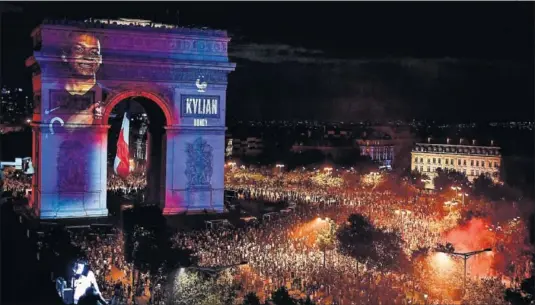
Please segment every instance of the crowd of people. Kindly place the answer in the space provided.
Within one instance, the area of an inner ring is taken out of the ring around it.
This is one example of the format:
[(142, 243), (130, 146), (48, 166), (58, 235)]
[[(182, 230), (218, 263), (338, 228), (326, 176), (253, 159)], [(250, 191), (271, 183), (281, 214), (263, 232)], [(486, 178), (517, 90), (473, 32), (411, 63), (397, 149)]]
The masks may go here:
[[(468, 211), (477, 207), (478, 211), (487, 209), (486, 219), (492, 222), (494, 216), (489, 205), (478, 199), (474, 199), (464, 205), (453, 208), (443, 204), (451, 194), (436, 195), (422, 192), (407, 185), (403, 194), (391, 191), (388, 179), (381, 185), (381, 178), (361, 179), (363, 183), (345, 187), (333, 186), (327, 179), (324, 186), (314, 183), (313, 177), (326, 174), (320, 171), (312, 172), (294, 172), (287, 175), (276, 171), (250, 171), (246, 169), (233, 169), (238, 173), (235, 180), (232, 174), (227, 173), (227, 187), (236, 190), (241, 198), (259, 201), (280, 202), (296, 202), (300, 207), (294, 213), (266, 223), (259, 227), (252, 227), (245, 230), (221, 230), (213, 232), (178, 233), (175, 240), (177, 246), (191, 249), (198, 254), (201, 264), (208, 266), (228, 265), (244, 260), (250, 263), (236, 275), (241, 279), (245, 292), (254, 291), (265, 297), (276, 287), (286, 285), (296, 293), (312, 295), (317, 304), (326, 304), (334, 301), (339, 304), (352, 304), (360, 297), (377, 304), (401, 304), (409, 298), (414, 299), (429, 297), (428, 304), (448, 304), (455, 297), (451, 292), (458, 282), (451, 278), (446, 286), (428, 278), (415, 278), (408, 273), (382, 272), (365, 268), (362, 263), (358, 272), (355, 260), (342, 255), (336, 249), (328, 253), (328, 268), (323, 268), (323, 254), (310, 238), (318, 224), (317, 219), (327, 217), (339, 224), (347, 220), (350, 214), (358, 213), (364, 215), (376, 226), (388, 232), (400, 232), (404, 241), (403, 248), (408, 256), (418, 249), (424, 248), (433, 249), (437, 244), (448, 242), (448, 233), (458, 229)], [(489, 284), (514, 285), (530, 271), (529, 256), (522, 253), (521, 246), (511, 244), (526, 237), (526, 225), (519, 225), (518, 218), (512, 218), (508, 221), (502, 221), (500, 232), (492, 232), (492, 238), (488, 241), (496, 249), (492, 254), (494, 259), (490, 261), (474, 259), (480, 268), (473, 268), (471, 279), (485, 278)], [(510, 272), (506, 266), (515, 266), (514, 271)], [(362, 287), (361, 294), (353, 287)], [(460, 250), (467, 245), (459, 243)], [(479, 232), (487, 237), (489, 232)]]
[[(498, 212), (484, 199), (472, 198), (461, 205), (445, 205), (455, 192), (430, 193), (418, 189), (401, 179), (394, 179), (393, 175), (377, 173), (361, 176), (350, 169), (336, 170), (300, 170), (286, 173), (281, 170), (233, 168), (225, 173), (226, 187), (238, 193), (238, 198), (260, 203), (267, 202), (279, 205), (279, 210), (296, 205), (292, 212), (265, 219), (260, 226), (214, 228), (210, 230), (177, 232), (173, 237), (174, 247), (192, 250), (197, 257), (199, 266), (215, 268), (222, 266), (238, 265), (245, 261), (246, 265), (231, 268), (234, 280), (240, 286), (239, 296), (254, 292), (265, 301), (277, 287), (286, 286), (292, 295), (303, 298), (309, 295), (316, 304), (404, 304), (422, 302), (429, 304), (450, 304), (458, 297), (455, 292), (460, 288), (461, 264), (454, 262), (450, 266), (455, 271), (446, 272), (438, 267), (435, 255), (431, 250), (424, 260), (416, 264), (413, 254), (420, 249), (433, 249), (439, 244), (450, 242), (462, 252), (487, 245), (493, 248), (492, 256), (472, 259), (469, 267), (468, 290), (464, 297), (471, 304), (487, 304), (489, 299), (481, 296), (481, 291), (493, 291), (492, 301), (497, 305), (506, 303), (498, 294), (507, 286), (514, 286), (531, 271), (525, 243), (527, 228), (513, 205), (506, 214)], [(130, 300), (132, 294), (148, 296), (152, 303), (162, 302), (164, 276), (152, 283), (155, 275), (139, 275), (133, 289), (131, 285), (133, 276), (131, 267), (124, 259), (122, 233), (116, 230), (110, 235), (73, 234), (72, 242), (85, 251), (104, 295), (118, 304)], [(340, 253), (335, 245), (324, 253), (317, 244), (317, 235), (329, 225), (342, 226), (352, 214), (363, 214), (376, 228), (401, 235), (403, 251), (419, 270), (390, 270), (376, 267)], [(459, 232), (469, 234), (470, 244), (458, 238)], [(474, 229), (473, 218), (485, 226)]]
[(25, 192), (31, 188), (31, 183), (32, 179), (31, 175), (24, 174), (21, 170), (17, 170), (11, 167), (6, 167), (2, 169), (0, 183), (4, 191), (11, 192), (13, 197), (22, 197), (27, 193)]
[[(136, 196), (144, 191), (147, 183), (145, 173), (141, 170), (135, 170), (131, 172), (127, 179), (123, 179), (113, 173), (113, 170), (108, 170), (109, 176), (107, 182), (108, 191), (119, 195)], [(25, 174), (21, 171), (11, 167), (5, 167), (2, 171), (2, 182), (3, 190), (12, 193), (13, 197), (24, 196), (27, 190), (31, 190), (32, 176)]]
[(146, 187), (147, 183), (147, 178), (142, 168), (133, 171), (124, 179), (114, 174), (112, 170), (108, 170), (107, 188), (109, 192), (122, 196), (135, 197), (142, 194)]

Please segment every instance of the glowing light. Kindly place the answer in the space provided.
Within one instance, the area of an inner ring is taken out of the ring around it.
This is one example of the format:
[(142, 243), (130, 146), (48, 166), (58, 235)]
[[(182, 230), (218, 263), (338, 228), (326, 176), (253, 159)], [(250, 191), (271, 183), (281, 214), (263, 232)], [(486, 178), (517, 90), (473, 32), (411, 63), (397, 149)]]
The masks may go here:
[(451, 271), (452, 268), (454, 264), (452, 259), (448, 254), (441, 252), (436, 252), (432, 257), (432, 266), (437, 269), (444, 272), (447, 271)]
[(135, 168), (135, 163), (134, 159), (130, 159), (129, 161), (129, 165), (130, 171), (133, 171)]

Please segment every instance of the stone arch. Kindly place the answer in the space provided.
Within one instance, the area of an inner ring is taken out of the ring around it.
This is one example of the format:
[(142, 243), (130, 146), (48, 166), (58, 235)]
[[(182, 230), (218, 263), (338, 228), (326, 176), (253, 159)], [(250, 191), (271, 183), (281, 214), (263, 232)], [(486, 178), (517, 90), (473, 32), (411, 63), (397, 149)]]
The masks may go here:
[(107, 124), (109, 120), (110, 115), (114, 107), (122, 101), (129, 98), (134, 97), (143, 97), (148, 99), (152, 101), (157, 104), (164, 114), (166, 120), (166, 124), (169, 125), (178, 124), (177, 119), (176, 121), (171, 107), (171, 103), (161, 96), (150, 91), (146, 90), (124, 90), (107, 98), (107, 99), (104, 103), (105, 107), (102, 119), (103, 124)]

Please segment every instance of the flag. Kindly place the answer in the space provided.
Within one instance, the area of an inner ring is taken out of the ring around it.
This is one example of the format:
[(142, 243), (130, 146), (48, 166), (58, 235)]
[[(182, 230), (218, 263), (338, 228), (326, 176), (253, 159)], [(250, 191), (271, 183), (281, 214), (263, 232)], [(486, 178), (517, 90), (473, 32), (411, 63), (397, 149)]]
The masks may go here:
[(129, 173), (129, 123), (128, 112), (125, 112), (123, 119), (121, 128), (119, 136), (117, 143), (117, 151), (114, 163), (114, 172), (118, 175), (123, 178), (127, 177)]

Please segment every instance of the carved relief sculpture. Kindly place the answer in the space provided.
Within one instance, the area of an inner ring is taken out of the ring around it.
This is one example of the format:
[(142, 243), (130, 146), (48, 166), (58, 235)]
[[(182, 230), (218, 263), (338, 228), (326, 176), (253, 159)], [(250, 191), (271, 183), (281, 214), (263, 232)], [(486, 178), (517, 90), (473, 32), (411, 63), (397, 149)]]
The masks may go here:
[(212, 165), (213, 157), (213, 148), (204, 140), (199, 136), (194, 142), (186, 144), (186, 150), (187, 158), (185, 174), (187, 178), (187, 182), (188, 188), (200, 188), (209, 187), (213, 171)]
[(58, 190), (63, 191), (67, 190), (71, 192), (83, 192), (85, 189), (85, 171), (87, 167), (87, 160), (83, 156), (84, 146), (81, 142), (72, 140), (65, 140), (60, 146), (57, 158), (58, 178)]

